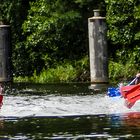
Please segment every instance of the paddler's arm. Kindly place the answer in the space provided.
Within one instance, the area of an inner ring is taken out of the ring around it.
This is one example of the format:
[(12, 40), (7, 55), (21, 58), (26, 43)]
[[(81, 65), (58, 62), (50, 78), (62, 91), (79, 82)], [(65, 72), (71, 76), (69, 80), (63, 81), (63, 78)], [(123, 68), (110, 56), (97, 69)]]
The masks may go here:
[(135, 84), (140, 84), (140, 74), (139, 72), (136, 76), (137, 78), (135, 82)]

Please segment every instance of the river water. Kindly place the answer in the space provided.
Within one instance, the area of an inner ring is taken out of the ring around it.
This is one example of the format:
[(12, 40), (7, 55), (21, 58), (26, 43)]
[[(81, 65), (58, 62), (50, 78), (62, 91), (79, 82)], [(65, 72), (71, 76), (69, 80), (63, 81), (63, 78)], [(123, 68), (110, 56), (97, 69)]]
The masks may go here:
[(119, 97), (114, 97), (114, 98), (106, 96), (106, 91), (95, 92), (89, 89), (87, 84), (48, 84), (44, 85), (40, 84), (32, 84), (22, 83), (20, 84), (13, 84), (11, 88), (5, 89), (3, 104), (0, 111), (0, 139), (8, 140), (9, 139), (15, 140), (24, 139), (58, 139), (73, 139), (77, 140), (102, 139), (140, 139), (140, 103), (138, 102), (129, 110), (124, 104), (124, 99)]

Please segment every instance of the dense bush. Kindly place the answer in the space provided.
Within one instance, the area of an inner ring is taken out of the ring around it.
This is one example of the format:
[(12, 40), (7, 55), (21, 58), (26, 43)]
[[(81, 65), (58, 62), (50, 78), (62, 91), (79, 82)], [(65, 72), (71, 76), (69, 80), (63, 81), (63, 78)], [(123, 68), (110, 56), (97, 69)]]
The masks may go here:
[(34, 73), (32, 76), (22, 76), (16, 77), (13, 79), (17, 82), (29, 82), (42, 83), (59, 82), (63, 82), (82, 81), (89, 81), (89, 70), (88, 72), (89, 67), (86, 67), (90, 65), (89, 64), (88, 58), (87, 56), (85, 57), (79, 61), (73, 61), (75, 62), (69, 61), (71, 62), (64, 62), (60, 64), (56, 64), (58, 65), (54, 68), (49, 68), (48, 70), (44, 69), (42, 70), (40, 74), (37, 74), (35, 70)]
[[(25, 49), (27, 53), (25, 57), (23, 52), (23, 57), (25, 61), (24, 64), (26, 64), (25, 70), (22, 68), (24, 70), (23, 75), (30, 69), (30, 73), (27, 74), (31, 75), (34, 73), (34, 69), (38, 75), (42, 70), (46, 69), (47, 70), (54, 67), (61, 62), (66, 61), (78, 60), (83, 58), (83, 56), (87, 55), (88, 51), (87, 24), (87, 17), (91, 8), (90, 4), (93, 4), (92, 7), (96, 7), (93, 5), (98, 4), (93, 1), (85, 2), (87, 1), (70, 0), (72, 1), (52, 0), (38, 0), (38, 1), (30, 3), (30, 9), (28, 12), (27, 21), (26, 19), (23, 25), (22, 24), (23, 33), (26, 38), (24, 42), (18, 44), (17, 47), (23, 46), (23, 50)], [(16, 59), (17, 65), (15, 67), (19, 66), (20, 59)], [(26, 65), (27, 58), (31, 62)]]
[(110, 40), (109, 47), (110, 60), (112, 60), (111, 64), (109, 68), (110, 72), (110, 77), (113, 78), (118, 79), (116, 78), (122, 77), (126, 78), (134, 76), (139, 71), (140, 57), (139, 59), (140, 51), (140, 15), (140, 4), (139, 0), (130, 0), (126, 1), (122, 0), (106, 0), (107, 7), (107, 13), (106, 13), (108, 29), (108, 39)]
[[(107, 14), (106, 14), (108, 26), (108, 37), (111, 41), (112, 44), (116, 44), (115, 45), (110, 47), (110, 49), (114, 47), (116, 47), (116, 51), (118, 49), (122, 50), (122, 57), (124, 54), (124, 52), (128, 53), (127, 50), (132, 50), (140, 45), (140, 26), (139, 28), (140, 20), (140, 5), (139, 0), (131, 0), (125, 1), (121, 0), (115, 1), (117, 0), (106, 0), (107, 6)], [(136, 49), (134, 53), (139, 53), (139, 51), (136, 52)], [(123, 60), (127, 60), (125, 59), (123, 58)], [(119, 59), (121, 58), (120, 56)], [(139, 59), (138, 61), (140, 62)], [(129, 53), (131, 53), (130, 51)]]
[[(13, 68), (14, 78), (20, 76), (20, 79), (31, 80), (34, 78), (38, 79), (42, 78), (41, 82), (46, 82), (48, 78), (51, 81), (57, 77), (57, 81), (85, 81), (89, 80), (88, 45), (88, 26), (87, 21), (88, 17), (93, 16), (93, 9), (99, 8), (105, 11), (107, 22), (108, 30), (108, 47), (110, 64), (109, 67), (109, 77), (113, 79), (130, 77), (139, 71), (140, 57), (139, 58), (140, 50), (140, 15), (140, 5), (139, 0), (130, 0), (126, 1), (122, 0), (98, 0), (100, 1), (92, 0), (70, 0), (72, 1), (66, 0), (11, 0), (2, 0), (0, 4), (0, 21), (2, 21), (0, 24), (10, 24), (12, 33), (12, 44), (13, 52), (12, 58), (14, 69)], [(63, 70), (66, 66), (65, 72), (69, 75), (67, 78), (60, 78)], [(73, 76), (70, 75), (73, 73)], [(68, 73), (68, 69), (70, 70)], [(53, 72), (53, 74), (49, 74)]]

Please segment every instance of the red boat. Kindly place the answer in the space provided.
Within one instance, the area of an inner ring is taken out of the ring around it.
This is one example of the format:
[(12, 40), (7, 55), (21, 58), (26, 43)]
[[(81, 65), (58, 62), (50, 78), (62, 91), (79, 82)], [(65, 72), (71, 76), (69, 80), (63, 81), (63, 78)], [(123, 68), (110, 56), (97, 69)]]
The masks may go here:
[(130, 108), (135, 104), (136, 100), (137, 102), (140, 98), (140, 84), (136, 85), (123, 86), (120, 88), (120, 92), (122, 96), (126, 99), (126, 105), (129, 109)]
[(3, 95), (0, 95), (0, 109), (3, 103), (2, 100), (3, 102)]
[(0, 109), (3, 103), (3, 94), (2, 96), (3, 92), (3, 89), (1, 85), (0, 86)]

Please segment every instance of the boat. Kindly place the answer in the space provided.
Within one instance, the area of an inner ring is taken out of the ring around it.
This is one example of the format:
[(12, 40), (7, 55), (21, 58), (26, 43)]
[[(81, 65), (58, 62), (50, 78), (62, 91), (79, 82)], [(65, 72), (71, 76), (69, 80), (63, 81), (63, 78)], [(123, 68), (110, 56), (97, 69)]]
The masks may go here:
[(140, 100), (140, 84), (134, 85), (134, 81), (137, 79), (135, 78), (132, 82), (125, 86), (122, 85), (116, 88), (113, 87), (109, 88), (108, 87), (107, 95), (110, 97), (118, 97), (116, 96), (121, 97), (123, 97), (125, 100), (125, 104), (127, 107), (128, 108), (132, 108), (133, 105), (139, 100)]
[(120, 88), (120, 92), (122, 97), (125, 99), (125, 103), (128, 108), (131, 108), (139, 99), (140, 101), (140, 84), (137, 85), (123, 86)]

